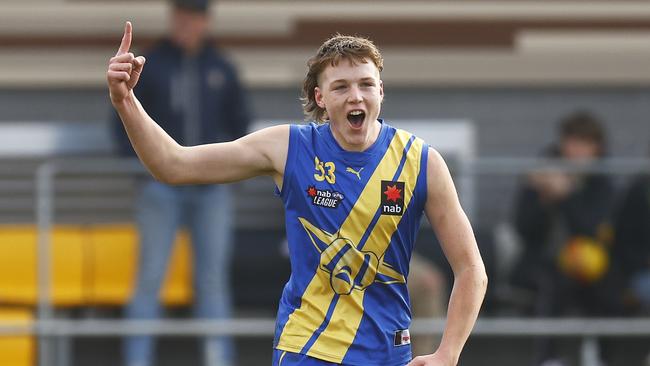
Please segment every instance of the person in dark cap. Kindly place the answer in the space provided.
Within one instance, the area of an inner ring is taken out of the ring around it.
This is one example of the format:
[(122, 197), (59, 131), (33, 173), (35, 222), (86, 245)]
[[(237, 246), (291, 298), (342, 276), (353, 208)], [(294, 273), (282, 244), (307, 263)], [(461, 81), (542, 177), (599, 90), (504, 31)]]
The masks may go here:
[(207, 13), (209, 6), (209, 0), (173, 0), (173, 6), (178, 9), (182, 9), (202, 13)]
[[(162, 128), (177, 141), (186, 146), (233, 140), (244, 135), (248, 128), (249, 116), (242, 88), (233, 65), (207, 41), (209, 18), (207, 0), (173, 0), (170, 21), (170, 34), (146, 54), (148, 69), (142, 74), (135, 92), (142, 104), (151, 114)], [(193, 251), (195, 316), (208, 319), (231, 317), (231, 291), (229, 281), (233, 219), (229, 189), (227, 185), (197, 185), (178, 187), (145, 178), (141, 181), (135, 212), (140, 237), (138, 270), (134, 295), (126, 310), (127, 319), (150, 319), (160, 316), (159, 292), (177, 230), (186, 225), (191, 235)], [(124, 359), (126, 366), (149, 366), (153, 364), (154, 342), (150, 336), (127, 337), (124, 346)], [(222, 338), (206, 338), (203, 342), (205, 366), (225, 366), (234, 364), (233, 340)], [(118, 117), (114, 116), (117, 144), (122, 155), (135, 155)]]

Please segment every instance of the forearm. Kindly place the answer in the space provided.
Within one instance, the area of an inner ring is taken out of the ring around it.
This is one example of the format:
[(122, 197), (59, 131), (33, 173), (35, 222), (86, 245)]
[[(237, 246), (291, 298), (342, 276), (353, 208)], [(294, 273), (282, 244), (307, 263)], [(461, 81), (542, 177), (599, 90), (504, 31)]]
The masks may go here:
[(455, 274), (454, 284), (450, 298), (448, 309), (446, 326), (443, 335), (440, 346), (437, 352), (446, 355), (446, 358), (452, 361), (451, 365), (456, 365), (463, 347), (470, 334), (475, 323), (486, 291), (487, 283), (487, 278), (484, 267), (481, 263), (476, 265), (470, 265), (459, 273)]
[(113, 104), (121, 119), (130, 141), (135, 151), (140, 159), (155, 178), (164, 182), (169, 182), (174, 174), (173, 172), (177, 164), (174, 164), (181, 147), (148, 115), (131, 90), (128, 97), (118, 103)]

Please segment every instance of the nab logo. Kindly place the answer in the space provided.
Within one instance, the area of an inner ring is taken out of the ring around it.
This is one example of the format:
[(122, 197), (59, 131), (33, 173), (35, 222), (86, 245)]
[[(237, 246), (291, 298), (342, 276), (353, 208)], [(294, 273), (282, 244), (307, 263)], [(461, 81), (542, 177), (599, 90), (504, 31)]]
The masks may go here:
[(313, 205), (330, 208), (337, 208), (342, 200), (344, 199), (344, 195), (341, 193), (336, 191), (319, 189), (312, 185), (310, 185), (306, 191), (307, 195), (311, 200)]
[(404, 211), (404, 191), (405, 183), (397, 181), (385, 181), (381, 180), (381, 207), (382, 215), (389, 215), (402, 216)]

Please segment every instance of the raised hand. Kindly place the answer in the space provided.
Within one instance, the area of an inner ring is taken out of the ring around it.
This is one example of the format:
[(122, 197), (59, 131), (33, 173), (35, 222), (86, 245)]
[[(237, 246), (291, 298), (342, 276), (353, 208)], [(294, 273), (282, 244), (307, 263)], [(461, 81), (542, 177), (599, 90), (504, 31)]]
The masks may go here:
[(137, 83), (143, 68), (146, 59), (142, 56), (135, 57), (134, 54), (129, 52), (132, 39), (132, 24), (126, 21), (124, 33), (122, 40), (116, 55), (109, 60), (107, 75), (107, 79), (111, 101), (115, 104), (122, 102), (130, 93)]

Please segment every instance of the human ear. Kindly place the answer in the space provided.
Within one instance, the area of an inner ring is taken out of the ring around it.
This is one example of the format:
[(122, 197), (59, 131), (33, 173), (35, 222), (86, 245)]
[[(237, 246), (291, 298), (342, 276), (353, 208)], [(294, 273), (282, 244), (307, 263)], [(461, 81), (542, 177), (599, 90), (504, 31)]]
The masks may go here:
[(325, 104), (323, 99), (323, 95), (319, 87), (315, 87), (314, 92), (315, 101), (318, 106), (323, 109), (325, 109)]

